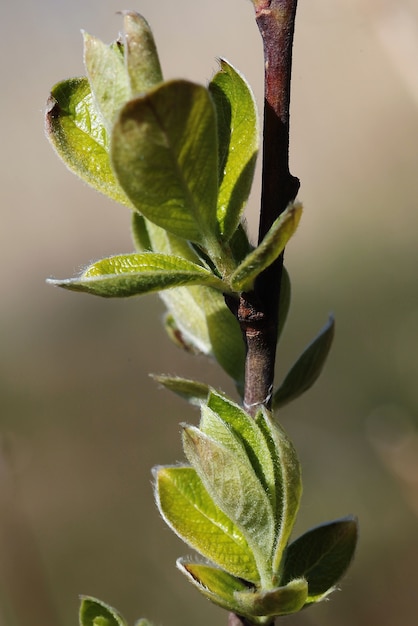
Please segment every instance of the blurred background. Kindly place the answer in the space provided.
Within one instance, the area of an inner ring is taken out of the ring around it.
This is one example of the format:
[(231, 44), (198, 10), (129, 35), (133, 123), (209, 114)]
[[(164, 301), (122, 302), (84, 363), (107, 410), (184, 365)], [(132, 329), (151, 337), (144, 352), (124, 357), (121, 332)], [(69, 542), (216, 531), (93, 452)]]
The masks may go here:
[[(0, 159), (2, 288), (0, 315), (0, 626), (69, 626), (77, 623), (78, 594), (94, 595), (117, 607), (130, 623), (144, 615), (161, 626), (226, 624), (226, 614), (203, 599), (175, 569), (175, 558), (189, 551), (160, 520), (153, 502), (150, 467), (182, 460), (178, 422), (199, 419), (192, 408), (154, 385), (148, 372), (193, 376), (231, 392), (228, 382), (211, 362), (189, 357), (172, 346), (161, 330), (162, 305), (156, 297), (111, 302), (46, 286), (46, 277), (69, 278), (94, 259), (131, 250), (129, 212), (95, 193), (66, 170), (43, 137), (43, 112), (51, 85), (64, 78), (83, 74), (81, 28), (109, 42), (116, 38), (122, 22), (116, 11), (130, 7), (143, 13), (153, 27), (165, 76), (207, 82), (217, 68), (216, 57), (224, 56), (245, 74), (262, 106), (262, 49), (249, 0), (135, 0), (129, 7), (116, 0), (22, 0), (3, 4), (0, 28), (2, 101)], [(304, 496), (296, 532), (350, 513), (360, 516), (361, 534), (357, 558), (332, 600), (286, 621), (299, 626), (415, 625), (418, 546), (418, 11), (417, 0), (300, 0), (295, 39), (291, 129), (291, 169), (302, 181), (300, 197), (306, 207), (302, 223), (285, 256), (293, 285), (293, 302), (278, 365), (279, 378), (333, 311), (337, 321), (336, 341), (326, 369), (316, 387), (282, 413), (281, 420), (295, 441), (304, 469)], [(255, 233), (259, 188), (257, 180), (248, 209), (249, 228)]]

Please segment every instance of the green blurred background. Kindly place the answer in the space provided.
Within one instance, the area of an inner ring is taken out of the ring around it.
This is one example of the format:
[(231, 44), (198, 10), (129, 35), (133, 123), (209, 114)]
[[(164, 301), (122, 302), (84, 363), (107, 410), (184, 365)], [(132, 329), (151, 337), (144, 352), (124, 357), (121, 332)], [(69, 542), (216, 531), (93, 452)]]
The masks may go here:
[[(50, 87), (60, 79), (83, 73), (80, 27), (110, 43), (122, 25), (116, 10), (130, 8), (143, 12), (154, 29), (165, 75), (206, 82), (217, 68), (216, 56), (224, 56), (247, 76), (262, 104), (262, 52), (251, 3), (243, 0), (142, 0), (126, 6), (115, 0), (24, 0), (3, 3), (0, 29), (2, 102), (0, 160), (2, 287), (1, 307), (0, 414), (0, 626), (69, 626), (77, 623), (78, 593), (94, 595), (119, 608), (130, 622), (143, 615), (163, 626), (226, 624), (226, 614), (206, 602), (174, 568), (175, 558), (190, 551), (160, 521), (153, 502), (150, 467), (182, 460), (178, 422), (198, 420), (194, 410), (155, 386), (147, 372), (192, 375), (230, 392), (229, 383), (211, 362), (186, 356), (172, 346), (161, 330), (162, 307), (157, 297), (111, 302), (46, 286), (45, 277), (69, 277), (94, 258), (131, 250), (128, 211), (97, 195), (63, 168), (43, 136), (43, 111)], [(352, 512), (360, 517), (361, 537), (357, 557), (339, 592), (330, 601), (286, 621), (299, 626), (415, 625), (418, 546), (418, 133), (418, 8), (416, 0), (300, 0), (295, 42), (291, 140), (291, 171), (300, 177), (305, 213), (298, 234), (285, 255), (293, 284), (293, 304), (278, 366), (280, 376), (333, 311), (337, 321), (337, 338), (325, 372), (314, 389), (282, 413), (281, 420), (295, 440), (303, 464), (305, 490), (297, 531)], [(247, 214), (251, 231), (255, 232), (259, 185), (257, 181)]]

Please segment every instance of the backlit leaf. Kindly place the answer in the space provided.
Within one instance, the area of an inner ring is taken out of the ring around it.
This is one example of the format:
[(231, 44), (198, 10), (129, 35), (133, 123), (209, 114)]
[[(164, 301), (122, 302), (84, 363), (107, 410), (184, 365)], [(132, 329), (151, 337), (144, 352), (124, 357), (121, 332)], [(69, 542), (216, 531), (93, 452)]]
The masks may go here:
[(161, 514), (169, 526), (187, 543), (201, 554), (233, 575), (251, 581), (256, 582), (259, 578), (255, 561), (253, 555), (243, 534), (237, 527), (216, 505), (210, 497), (194, 469), (190, 467), (158, 467), (154, 471), (157, 501)]
[(221, 232), (225, 239), (229, 240), (238, 226), (241, 214), (247, 201), (251, 187), (254, 171), (258, 146), (258, 127), (257, 110), (254, 98), (250, 88), (241, 74), (225, 60), (220, 59), (220, 70), (213, 78), (209, 85), (209, 89), (215, 104), (217, 115), (219, 151), (219, 172), (220, 186), (218, 199), (217, 214)]
[(92, 187), (116, 201), (131, 207), (131, 203), (117, 182), (109, 161), (108, 147), (109, 139), (101, 117), (96, 108), (87, 78), (76, 78), (61, 82), (54, 86), (47, 103), (46, 120), (46, 133), (51, 143), (58, 155), (70, 169)]
[(53, 284), (70, 290), (85, 292), (104, 297), (124, 297), (144, 294), (183, 285), (204, 283), (222, 288), (222, 282), (210, 272), (199, 266), (179, 257), (151, 253), (122, 255), (106, 258), (93, 264), (78, 278), (63, 280), (48, 280)]
[(124, 106), (113, 129), (111, 154), (113, 166), (121, 186), (140, 213), (158, 225), (183, 238), (210, 246), (217, 238), (216, 208), (218, 185), (218, 165), (216, 123), (214, 107), (208, 91), (204, 87), (182, 80), (177, 80), (161, 84), (143, 96), (131, 101)]
[(122, 12), (124, 17), (124, 52), (127, 70), (130, 82), (130, 88), (133, 96), (147, 91), (162, 81), (162, 73), (155, 43), (151, 30), (146, 20), (139, 14), (133, 11), (125, 11)]

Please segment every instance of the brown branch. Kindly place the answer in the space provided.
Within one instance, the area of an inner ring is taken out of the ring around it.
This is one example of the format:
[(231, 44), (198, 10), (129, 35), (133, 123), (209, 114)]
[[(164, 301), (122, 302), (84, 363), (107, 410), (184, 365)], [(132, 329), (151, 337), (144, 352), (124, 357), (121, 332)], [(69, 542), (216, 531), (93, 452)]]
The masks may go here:
[[(291, 175), (289, 169), (289, 115), (292, 50), (297, 0), (253, 0), (257, 22), (263, 41), (265, 65), (265, 99), (264, 110), (262, 192), (259, 231), (259, 241), (261, 241), (275, 220), (295, 197), (299, 188), (299, 180)], [(261, 404), (270, 407), (274, 376), (279, 310), (280, 285), (283, 265), (283, 254), (278, 260), (259, 276), (252, 294), (242, 294), (237, 314), (247, 348), (244, 399), (244, 406), (253, 415)]]

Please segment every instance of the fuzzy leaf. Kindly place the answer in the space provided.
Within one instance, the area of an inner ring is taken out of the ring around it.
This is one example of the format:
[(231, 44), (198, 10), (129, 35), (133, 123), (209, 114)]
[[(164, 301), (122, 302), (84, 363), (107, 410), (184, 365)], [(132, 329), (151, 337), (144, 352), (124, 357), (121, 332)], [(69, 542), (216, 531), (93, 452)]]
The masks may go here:
[(154, 380), (155, 380), (166, 388), (172, 391), (192, 404), (200, 406), (202, 402), (206, 401), (210, 390), (209, 386), (203, 383), (197, 381), (176, 377), (172, 377), (161, 375), (153, 375)]
[(81, 596), (81, 602), (79, 616), (80, 626), (126, 626), (126, 623), (122, 616), (114, 609), (103, 602), (94, 598), (86, 596)]
[(262, 432), (254, 419), (235, 403), (212, 389), (207, 399), (207, 405), (212, 412), (202, 412), (202, 419), (199, 428), (206, 434), (228, 446), (228, 439), (224, 440), (222, 436), (224, 428), (218, 429), (219, 419), (215, 416), (219, 415), (221, 419), (231, 430), (235, 437), (239, 439), (245, 449), (248, 458), (255, 472), (271, 502), (274, 511), (276, 504), (275, 481), (275, 470), (269, 447)]
[(275, 261), (283, 251), (287, 243), (296, 230), (301, 216), (302, 206), (300, 203), (289, 204), (288, 207), (273, 224), (271, 228), (257, 248), (250, 253), (236, 269), (230, 277), (230, 284), (232, 289), (236, 291), (248, 291), (252, 289), (255, 278)]
[(216, 208), (218, 185), (218, 166), (216, 124), (214, 106), (206, 88), (183, 80), (177, 80), (161, 84), (143, 96), (131, 101), (124, 106), (113, 128), (111, 154), (113, 166), (120, 184), (136, 208), (146, 217), (158, 225), (179, 236), (198, 243), (211, 244), (217, 238)]
[(307, 602), (314, 602), (320, 600), (331, 591), (346, 571), (353, 557), (357, 541), (358, 526), (356, 519), (352, 517), (342, 519), (327, 523), (310, 530), (290, 544), (286, 550), (283, 577), (284, 582), (291, 580), (296, 577), (304, 577), (308, 583), (308, 597)]
[(84, 62), (95, 105), (100, 112), (104, 124), (109, 134), (117, 114), (120, 109), (132, 96), (128, 74), (125, 65), (123, 55), (117, 46), (110, 46), (93, 36), (83, 32), (84, 42)]
[(220, 70), (213, 78), (209, 86), (209, 90), (214, 101), (217, 113), (219, 154), (219, 174), (220, 186), (218, 198), (217, 214), (220, 230), (225, 239), (229, 240), (237, 228), (250, 191), (253, 177), (258, 147), (258, 127), (257, 110), (254, 98), (250, 88), (241, 74), (225, 60), (220, 59)]
[(177, 559), (177, 568), (187, 577), (190, 582), (199, 589), (199, 591), (214, 603), (227, 610), (234, 612), (238, 610), (239, 606), (234, 597), (235, 592), (241, 592), (248, 591), (248, 585), (241, 579), (237, 578), (222, 570), (206, 564), (189, 562), (185, 559)]
[(69, 169), (98, 191), (122, 204), (132, 207), (131, 203), (117, 182), (109, 161), (108, 147), (109, 139), (100, 114), (96, 108), (87, 78), (75, 78), (58, 83), (53, 88), (47, 104), (46, 119), (46, 133), (54, 149)]
[(235, 597), (236, 601), (239, 605), (238, 613), (250, 616), (282, 616), (291, 614), (300, 611), (305, 604), (307, 598), (308, 586), (304, 579), (291, 580), (287, 585), (269, 591), (253, 592), (236, 592)]
[(124, 21), (124, 51), (131, 92), (134, 95), (147, 91), (162, 81), (162, 73), (155, 43), (151, 30), (146, 20), (139, 14), (133, 11), (123, 11)]
[(259, 577), (254, 557), (243, 534), (237, 527), (216, 505), (210, 497), (193, 467), (155, 467), (156, 489), (157, 503), (161, 514), (169, 526), (187, 543), (201, 554), (233, 575), (254, 582), (258, 581)]
[[(134, 242), (135, 248), (138, 252), (148, 252), (153, 250), (151, 242), (149, 235), (146, 221), (144, 217), (136, 211), (133, 211), (132, 214), (131, 229), (132, 237)], [(157, 252), (163, 252), (162, 250)]]
[[(274, 537), (274, 522), (272, 509), (267, 495), (252, 467), (241, 443), (226, 427), (221, 434), (222, 424), (218, 422), (218, 431), (222, 444), (193, 426), (185, 427), (183, 431), (183, 445), (186, 456), (196, 471), (213, 501), (231, 520), (242, 532), (253, 552), (262, 581), (270, 578), (271, 554)], [(202, 414), (210, 414), (211, 409), (202, 405)]]
[(205, 283), (222, 288), (223, 284), (218, 278), (203, 268), (179, 257), (151, 253), (122, 255), (108, 258), (92, 264), (80, 277), (66, 280), (49, 280), (51, 284), (75, 291), (80, 291), (104, 297), (125, 297), (143, 294), (188, 284), (194, 284)]
[(275, 492), (276, 508), (274, 512), (277, 524), (276, 529), (275, 552), (273, 556), (273, 571), (276, 578), (280, 578), (280, 573), (282, 566), (283, 554), (294, 525), (299, 507), (302, 491), (301, 467), (294, 446), (280, 425), (274, 421), (272, 414), (264, 408), (256, 417), (256, 421), (259, 427), (263, 432), (272, 457), (275, 470)]
[(226, 305), (223, 294), (219, 290), (215, 290), (209, 287), (199, 287), (203, 299), (206, 321), (212, 354), (221, 366), (234, 381), (239, 389), (243, 387), (244, 383), (245, 367), (245, 348), (240, 327), (236, 319)]
[(321, 374), (331, 347), (334, 335), (335, 326), (334, 319), (331, 315), (326, 325), (321, 330), (317, 336), (307, 347), (294, 364), (279, 388), (275, 392), (273, 398), (273, 408), (275, 411), (301, 395), (313, 385)]

